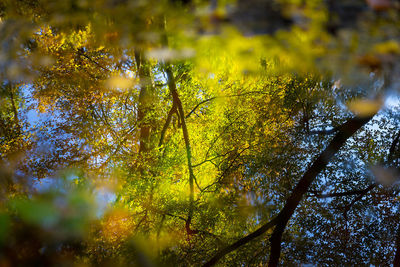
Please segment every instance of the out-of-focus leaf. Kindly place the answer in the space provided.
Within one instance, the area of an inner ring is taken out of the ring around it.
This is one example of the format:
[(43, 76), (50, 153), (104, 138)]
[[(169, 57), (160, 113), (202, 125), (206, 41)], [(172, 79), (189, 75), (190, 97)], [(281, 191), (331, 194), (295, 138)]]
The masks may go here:
[(390, 0), (367, 0), (368, 5), (374, 10), (377, 11), (384, 11), (390, 8), (392, 5)]
[(94, 218), (96, 209), (93, 203), (89, 197), (86, 192), (71, 192), (68, 197), (68, 201), (67, 214), (64, 214), (64, 219), (63, 223), (66, 229), (70, 233), (83, 234), (84, 230), (87, 225), (87, 222)]
[(10, 218), (8, 214), (1, 212), (0, 213), (0, 245), (4, 242), (9, 232), (10, 226)]
[(57, 210), (50, 201), (38, 200), (26, 200), (18, 199), (13, 202), (13, 206), (14, 206), (17, 212), (25, 222), (30, 223), (44, 227), (50, 227), (56, 224), (59, 218), (59, 214), (58, 214)]
[(349, 101), (347, 105), (350, 111), (357, 115), (361, 117), (367, 117), (372, 115), (376, 113), (381, 107), (383, 103), (384, 102), (380, 99), (376, 100), (362, 99), (355, 99), (357, 100)]
[(119, 76), (111, 76), (106, 82), (106, 87), (112, 89), (127, 89), (132, 87), (135, 83), (133, 79)]
[(168, 60), (166, 61), (173, 60), (180, 60), (189, 58), (194, 56), (195, 52), (191, 49), (175, 50), (164, 48), (162, 49), (155, 49), (148, 52), (147, 55), (150, 59), (151, 58), (159, 60)]
[(399, 170), (393, 167), (386, 167), (378, 165), (374, 165), (376, 166), (371, 166), (370, 169), (374, 176), (375, 176), (376, 182), (385, 186), (390, 186), (400, 181), (400, 174)]
[(364, 67), (366, 67), (370, 69), (371, 70), (375, 70), (380, 68), (382, 64), (382, 60), (376, 55), (372, 54), (365, 54), (367, 55), (360, 56), (357, 60), (358, 64)]
[(400, 52), (400, 47), (399, 43), (393, 40), (392, 40), (377, 44), (373, 47), (373, 51), (374, 51), (380, 54), (399, 54)]

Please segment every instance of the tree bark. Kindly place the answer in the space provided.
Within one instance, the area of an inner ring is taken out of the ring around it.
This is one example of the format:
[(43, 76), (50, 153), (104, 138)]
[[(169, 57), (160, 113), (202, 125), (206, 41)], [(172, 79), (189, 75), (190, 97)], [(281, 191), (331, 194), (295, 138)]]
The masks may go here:
[(140, 129), (139, 140), (139, 153), (141, 154), (150, 150), (151, 145), (150, 138), (151, 129), (152, 127), (151, 122), (148, 121), (149, 114), (152, 110), (152, 106), (154, 105), (154, 101), (155, 89), (152, 82), (151, 76), (151, 72), (149, 63), (144, 57), (143, 50), (139, 50), (135, 52), (135, 58), (137, 66), (137, 71), (140, 81), (140, 89), (138, 111), (137, 117), (138, 125)]

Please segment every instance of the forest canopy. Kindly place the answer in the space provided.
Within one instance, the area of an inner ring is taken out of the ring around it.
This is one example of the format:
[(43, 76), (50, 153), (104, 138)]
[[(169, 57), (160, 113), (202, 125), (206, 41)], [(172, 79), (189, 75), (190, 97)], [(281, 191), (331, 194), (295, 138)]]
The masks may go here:
[(260, 266), (400, 266), (400, 113), (399, 96), (400, 74), (400, 2), (393, 0), (219, 0), (63, 0), (4, 0), (0, 5), (0, 265), (5, 266)]

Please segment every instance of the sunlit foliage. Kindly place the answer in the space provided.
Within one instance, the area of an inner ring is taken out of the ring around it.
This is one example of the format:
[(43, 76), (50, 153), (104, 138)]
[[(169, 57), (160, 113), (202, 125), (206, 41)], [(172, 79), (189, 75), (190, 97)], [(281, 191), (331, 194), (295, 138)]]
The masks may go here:
[(0, 266), (48, 265), (197, 266), (219, 263), (223, 266), (299, 265), (308, 264), (327, 266), (400, 264), (398, 194), (400, 143), (398, 98), (400, 45), (399, 2), (387, 0), (324, 1), (254, 0), (223, 1), (37, 0), (11, 1), (0, 2)]

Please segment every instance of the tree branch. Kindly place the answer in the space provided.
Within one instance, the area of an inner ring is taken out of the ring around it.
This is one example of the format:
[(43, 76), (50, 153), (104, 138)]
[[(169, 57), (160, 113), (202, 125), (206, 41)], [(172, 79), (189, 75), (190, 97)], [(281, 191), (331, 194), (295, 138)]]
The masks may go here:
[(255, 238), (263, 234), (274, 225), (276, 225), (270, 239), (271, 243), (271, 249), (270, 253), (269, 266), (277, 266), (280, 255), (282, 235), (289, 220), (299, 204), (303, 196), (308, 190), (311, 184), (316, 178), (319, 173), (323, 170), (333, 157), (351, 136), (358, 130), (368, 122), (370, 121), (373, 116), (367, 117), (358, 117), (350, 119), (338, 128), (338, 131), (327, 147), (317, 158), (308, 169), (300, 180), (287, 200), (285, 205), (278, 215), (272, 220), (264, 225), (256, 231), (243, 238), (219, 252), (203, 266), (211, 266), (218, 262), (222, 257), (243, 245), (251, 241)]
[(351, 203), (344, 207), (344, 215), (346, 219), (347, 217), (347, 213), (354, 204), (358, 201), (370, 191), (376, 187), (378, 185), (375, 183), (373, 184), (372, 184), (365, 189), (360, 192), (359, 195), (352, 200)]
[(231, 95), (221, 96), (217, 96), (206, 99), (198, 103), (185, 117), (186, 119), (190, 117), (191, 113), (192, 115), (198, 107), (217, 98), (224, 98), (237, 97), (244, 96), (252, 94), (265, 94), (265, 92), (259, 91), (249, 91), (251, 92), (247, 92), (239, 94)]
[(312, 134), (328, 135), (332, 134), (338, 131), (338, 129), (336, 128), (332, 128), (334, 129), (326, 130), (312, 130), (307, 133)]
[(348, 120), (347, 122), (340, 126), (338, 131), (328, 146), (318, 157), (312, 164), (300, 180), (287, 200), (285, 205), (278, 216), (278, 222), (270, 239), (271, 243), (270, 256), (268, 266), (277, 266), (279, 261), (282, 235), (290, 218), (291, 218), (293, 214), (300, 202), (303, 196), (317, 176), (327, 165), (333, 157), (351, 136), (364, 125), (371, 120), (372, 116), (360, 118), (358, 117)]
[(96, 61), (94, 60), (84, 52), (84, 50), (80, 48), (78, 48), (77, 51), (78, 55), (82, 56), (89, 60), (91, 62), (99, 67), (109, 73), (113, 72)]
[(236, 161), (237, 158), (246, 150), (250, 148), (250, 146), (244, 148), (239, 152), (237, 152), (235, 156), (231, 161), (228, 167), (224, 169), (224, 170), (220, 176), (216, 179), (216, 181), (208, 185), (202, 189), (200, 189), (201, 193), (208, 192), (207, 189), (216, 184), (221, 182), (221, 181), (228, 172), (233, 166)]
[(217, 98), (218, 97), (211, 97), (213, 98), (206, 99), (197, 104), (185, 117), (186, 119), (189, 118), (192, 113), (194, 113), (197, 108), (201, 105), (211, 101)]
[(344, 196), (359, 195), (364, 193), (369, 187), (368, 188), (360, 190), (354, 190), (346, 192), (332, 193), (325, 194), (321, 194), (315, 191), (308, 191), (314, 194), (313, 197), (322, 198), (340, 197)]
[(165, 65), (165, 70), (167, 74), (168, 80), (168, 85), (173, 99), (173, 103), (177, 108), (178, 114), (180, 118), (181, 122), (182, 130), (186, 148), (187, 160), (188, 167), (189, 171), (189, 186), (190, 190), (189, 195), (189, 209), (188, 218), (186, 221), (186, 229), (188, 234), (191, 233), (190, 225), (193, 216), (194, 202), (194, 182), (195, 178), (192, 166), (192, 158), (191, 149), (188, 130), (186, 124), (185, 117), (181, 101), (178, 94), (175, 81), (171, 67), (167, 62)]
[(277, 221), (278, 221), (276, 216), (275, 218), (268, 222), (252, 233), (240, 239), (231, 245), (219, 251), (216, 255), (203, 265), (203, 267), (213, 266), (214, 265), (223, 257), (233, 251), (244, 245), (263, 234), (274, 226), (276, 225)]
[(21, 128), (20, 125), (18, 116), (18, 112), (15, 101), (14, 97), (13, 88), (11, 85), (8, 85), (9, 92), (11, 104), (14, 117), (14, 121), (16, 125), (16, 127)]
[(165, 134), (170, 124), (172, 119), (172, 115), (175, 113), (177, 113), (179, 116), (177, 109), (177, 108), (174, 101), (173, 104), (167, 116), (167, 118), (160, 135), (159, 146), (158, 144), (159, 148), (163, 143), (163, 139), (164, 141)]
[(400, 130), (395, 137), (393, 141), (389, 150), (388, 159), (388, 161), (392, 161), (394, 158), (394, 156), (395, 150), (400, 138)]

